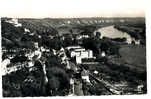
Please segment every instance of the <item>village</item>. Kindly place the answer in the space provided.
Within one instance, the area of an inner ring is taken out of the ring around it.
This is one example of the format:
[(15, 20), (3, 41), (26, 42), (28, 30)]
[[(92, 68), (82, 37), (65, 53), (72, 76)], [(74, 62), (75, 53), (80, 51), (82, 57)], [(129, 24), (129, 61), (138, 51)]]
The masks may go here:
[[(23, 47), (19, 48), (11, 48), (8, 50), (7, 46), (2, 46), (2, 74), (4, 78), (11, 74), (15, 75), (16, 72), (20, 71), (24, 72), (27, 76), (24, 75), (22, 79), (19, 83), (21, 82), (21, 84), (14, 83), (17, 87), (15, 90), (19, 92), (22, 90), (24, 91), (19, 94), (21, 96), (39, 96), (37, 95), (46, 96), (59, 96), (57, 95), (66, 96), (73, 96), (96, 95), (110, 95), (115, 94), (113, 95), (130, 94), (141, 94), (146, 92), (146, 87), (145, 81), (142, 80), (144, 76), (139, 79), (144, 73), (138, 73), (138, 77), (133, 76), (136, 72), (130, 74), (131, 68), (126, 65), (122, 65), (124, 64), (117, 61), (123, 57), (120, 53), (121, 45), (122, 47), (137, 46), (135, 47), (144, 46), (141, 42), (142, 38), (136, 40), (135, 41), (133, 37), (131, 40), (126, 38), (118, 39), (112, 39), (107, 37), (103, 37), (102, 32), (96, 31), (90, 35), (86, 32), (78, 33), (73, 34), (74, 30), (69, 30), (70, 33), (66, 32), (61, 35), (55, 35), (55, 36), (44, 34), (39, 34), (35, 32), (31, 32), (29, 28), (23, 28), (24, 33), (20, 41)], [(4, 22), (11, 24), (16, 28), (24, 26), (16, 19), (11, 19)], [(34, 92), (26, 93), (26, 91), (30, 89), (29, 85), (34, 83), (34, 81), (38, 81), (42, 82), (38, 85), (38, 93), (36, 88), (33, 88)], [(4, 96), (9, 96), (9, 92), (7, 92), (7, 85), (6, 88), (3, 92)], [(132, 79), (128, 78), (126, 77), (132, 74)], [(125, 75), (121, 72), (126, 71), (128, 75)], [(39, 78), (34, 77), (34, 75), (40, 75)], [(26, 47), (24, 47), (26, 43), (30, 44)], [(10, 82), (6, 80), (3, 84)], [(2, 42), (6, 41), (9, 42), (5, 38)], [(130, 81), (133, 79), (136, 79), (136, 81)], [(134, 85), (130, 83), (137, 83)], [(119, 66), (123, 66), (122, 68)], [(24, 86), (20, 85), (23, 84)], [(31, 40), (28, 39), (31, 38)], [(115, 77), (118, 76), (118, 78)]]

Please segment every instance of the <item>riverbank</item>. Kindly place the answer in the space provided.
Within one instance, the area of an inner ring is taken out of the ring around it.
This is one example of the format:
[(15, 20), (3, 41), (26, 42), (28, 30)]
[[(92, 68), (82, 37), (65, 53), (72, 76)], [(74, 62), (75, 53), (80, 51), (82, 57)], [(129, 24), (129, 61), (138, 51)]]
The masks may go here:
[(136, 40), (140, 40), (140, 43), (144, 45), (146, 44), (146, 33), (145, 28), (146, 30), (145, 25), (145, 24), (138, 26), (132, 25), (134, 26), (124, 25), (116, 25), (113, 27), (119, 30), (119, 31), (126, 32), (132, 37), (136, 39)]
[(100, 32), (101, 36), (100, 37), (101, 39), (105, 37), (107, 37), (113, 39), (122, 38), (120, 39), (125, 38), (126, 39), (126, 43), (131, 44), (131, 43), (134, 39), (134, 38), (130, 36), (132, 35), (130, 35), (126, 32), (120, 31), (117, 29), (116, 29), (114, 25), (110, 25), (112, 26), (108, 26), (106, 27), (100, 28), (94, 32), (98, 32), (96, 31)]

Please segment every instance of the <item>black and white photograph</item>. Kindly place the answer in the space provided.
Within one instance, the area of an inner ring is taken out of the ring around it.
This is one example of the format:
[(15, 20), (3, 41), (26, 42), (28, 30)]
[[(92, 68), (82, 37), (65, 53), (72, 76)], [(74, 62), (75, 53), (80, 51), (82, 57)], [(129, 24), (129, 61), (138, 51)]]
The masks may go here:
[[(39, 97), (74, 96), (87, 96), (120, 95), (143, 95), (147, 94), (147, 76), (146, 39), (146, 21), (144, 5), (142, 4), (143, 0), (142, 0), (134, 5), (135, 2), (128, 2), (134, 0), (117, 0), (117, 2), (107, 3), (109, 2), (96, 2), (100, 0), (83, 1), (81, 0), (71, 2), (72, 1), (67, 0), (52, 2), (48, 0), (31, 0), (31, 4), (29, 0), (13, 0), (7, 5), (16, 11), (2, 14), (1, 19), (1, 73), (2, 97), (10, 98), (15, 97)], [(19, 2), (17, 8), (13, 8), (14, 1)], [(115, 0), (106, 0), (110, 2)], [(23, 5), (26, 5), (23, 10)], [(94, 3), (96, 5), (91, 7)], [(6, 8), (3, 12), (7, 11)]]

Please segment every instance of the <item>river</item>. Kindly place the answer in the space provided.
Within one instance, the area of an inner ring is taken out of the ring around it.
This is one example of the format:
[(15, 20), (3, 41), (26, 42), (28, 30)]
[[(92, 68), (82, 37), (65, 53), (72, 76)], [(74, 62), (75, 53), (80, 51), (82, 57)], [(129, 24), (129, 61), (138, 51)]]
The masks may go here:
[(129, 44), (134, 40), (136, 42), (134, 38), (131, 37), (128, 33), (120, 31), (115, 28), (114, 29), (114, 25), (110, 26), (109, 26), (97, 29), (95, 32), (100, 32), (101, 33), (101, 37), (100, 38), (106, 37), (113, 38), (121, 38), (125, 37), (127, 40), (128, 45)]

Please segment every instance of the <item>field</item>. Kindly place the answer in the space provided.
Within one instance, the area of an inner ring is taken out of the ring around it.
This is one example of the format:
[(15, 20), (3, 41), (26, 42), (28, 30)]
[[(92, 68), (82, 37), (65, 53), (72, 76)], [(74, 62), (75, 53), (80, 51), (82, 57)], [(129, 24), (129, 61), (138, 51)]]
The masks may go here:
[(146, 50), (145, 46), (140, 46), (142, 45), (136, 46), (138, 45), (134, 46), (129, 45), (127, 46), (122, 46), (119, 51), (119, 52), (122, 57), (121, 59), (126, 63), (129, 64), (137, 66), (142, 67), (142, 68), (146, 66)]

